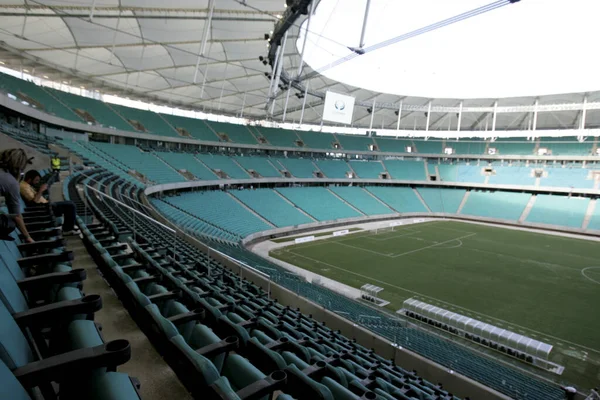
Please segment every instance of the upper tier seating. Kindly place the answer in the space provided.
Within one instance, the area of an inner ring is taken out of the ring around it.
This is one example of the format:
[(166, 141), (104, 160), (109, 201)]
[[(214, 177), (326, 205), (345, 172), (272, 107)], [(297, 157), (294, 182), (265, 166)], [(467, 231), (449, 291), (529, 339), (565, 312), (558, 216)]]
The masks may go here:
[(298, 147), (296, 143), (299, 139), (295, 131), (285, 130), (286, 129), (275, 128), (255, 127), (256, 130), (267, 140), (268, 144), (273, 146), (288, 147), (292, 147), (296, 148)]
[(199, 191), (201, 192), (184, 193), (179, 196), (175, 196), (164, 199), (169, 203), (199, 218), (223, 229), (243, 237), (256, 232), (272, 229), (272, 227), (265, 223), (226, 192), (220, 191)]
[(193, 175), (197, 178), (203, 180), (213, 180), (220, 179), (214, 173), (191, 154), (189, 153), (156, 152), (155, 154), (177, 170), (185, 170)]
[(42, 87), (28, 81), (23, 80), (4, 74), (0, 73), (0, 90), (13, 95), (21, 101), (25, 101), (31, 106), (49, 114), (72, 121), (79, 122), (85, 122), (76, 113), (59, 102)]
[(548, 224), (564, 226), (575, 228), (581, 228), (583, 223), (584, 219), (590, 200), (589, 198), (574, 197), (570, 197), (562, 195), (537, 195), (535, 202), (531, 210), (526, 219), (526, 222)]
[(540, 141), (539, 148), (545, 148), (550, 150), (552, 156), (569, 156), (573, 155), (580, 156), (587, 156), (591, 154), (594, 143), (593, 140), (589, 140), (579, 143), (576, 137), (557, 137), (555, 138), (545, 138)]
[(501, 192), (500, 191), (492, 192), (473, 191), (469, 192), (469, 196), (461, 212), (462, 215), (470, 215), (483, 217), (494, 218), (516, 221), (520, 218), (527, 204), (531, 197), (531, 194), (525, 193)]
[(333, 143), (338, 142), (334, 135), (329, 133), (323, 132), (301, 131), (297, 131), (297, 136), (302, 140), (306, 148), (321, 149), (333, 149)]
[[(46, 88), (51, 94), (73, 110), (81, 110), (87, 113), (100, 125), (126, 131), (135, 131), (134, 127), (119, 115), (112, 110), (109, 105), (103, 102), (93, 99), (87, 97), (74, 95), (66, 92), (49, 88)], [(82, 118), (81, 114), (77, 114)]]
[(132, 125), (138, 131), (157, 135), (173, 137), (180, 137), (177, 131), (162, 118), (160, 114), (154, 112), (141, 110), (134, 108), (126, 107), (114, 104), (110, 104), (110, 108), (112, 109)]
[(404, 153), (408, 153), (407, 148), (411, 146), (411, 152), (417, 152), (411, 139), (397, 139), (380, 137), (376, 137), (375, 140), (376, 144), (378, 145), (379, 151), (385, 152)]
[(366, 215), (373, 215), (392, 214), (395, 212), (374, 197), (362, 188), (349, 186), (330, 186), (329, 189), (357, 209)]
[(365, 179), (379, 179), (381, 174), (385, 172), (383, 165), (380, 161), (350, 161), (349, 164), (356, 174), (358, 178)]
[(281, 178), (281, 173), (274, 166), (271, 162), (269, 158), (265, 157), (257, 156), (233, 156), (233, 159), (236, 160), (239, 165), (248, 171), (253, 170), (258, 173), (262, 177), (268, 178), (273, 177)]
[(197, 154), (196, 157), (204, 163), (208, 167), (215, 172), (219, 170), (225, 173), (229, 178), (234, 179), (249, 179), (250, 175), (233, 161), (232, 159), (224, 155), (216, 154)]
[(426, 179), (426, 175), (423, 161), (415, 161), (393, 160), (384, 160), (383, 162), (392, 179), (404, 180), (425, 181)]
[(335, 134), (343, 150), (368, 151), (372, 151), (369, 147), (375, 144), (372, 138), (360, 135), (340, 134)]
[(230, 192), (245, 204), (277, 227), (282, 227), (305, 224), (315, 222), (288, 202), (285, 199), (272, 189), (257, 189), (255, 190), (239, 190)]
[(341, 179), (348, 178), (347, 173), (350, 172), (350, 168), (347, 163), (343, 160), (322, 160), (318, 159), (314, 161), (317, 166), (323, 173), (325, 177), (334, 179), (338, 178)]
[[(461, 182), (484, 183), (485, 177), (483, 174), (483, 167), (475, 165), (455, 165), (441, 164), (437, 166), (441, 181), (446, 182)], [(430, 164), (429, 168), (430, 174), (432, 171), (432, 167)]]
[(463, 189), (439, 188), (433, 188), (423, 187), (418, 189), (419, 193), (432, 212), (449, 213), (456, 213), (467, 191)]
[(421, 212), (425, 213), (427, 210), (412, 188), (404, 187), (371, 186), (365, 188), (370, 192), (385, 203), (395, 211), (401, 213)]
[[(177, 129), (183, 130), (183, 131), (188, 133), (192, 138), (204, 141), (219, 142), (220, 138), (211, 130), (203, 120), (189, 118), (166, 114), (160, 114), (170, 125)], [(181, 133), (180, 133), (183, 137), (187, 137)]]
[(486, 142), (482, 140), (475, 141), (453, 140), (446, 140), (445, 144), (445, 148), (453, 148), (453, 154), (466, 155), (482, 155), (486, 154)]
[(312, 217), (319, 221), (326, 221), (354, 217), (358, 217), (362, 216), (325, 188), (321, 187), (307, 187), (300, 190), (296, 188), (277, 188), (276, 190), (298, 207), (302, 209)]
[(594, 180), (588, 178), (589, 172), (587, 169), (579, 168), (546, 168), (547, 176), (540, 179), (540, 186), (545, 187), (545, 186), (552, 187), (564, 187), (568, 188), (571, 187), (585, 189), (594, 189)]
[(185, 181), (184, 177), (178, 173), (172, 168), (168, 167), (164, 162), (151, 153), (142, 152), (139, 148), (132, 146), (125, 146), (99, 142), (92, 145), (98, 148), (111, 156), (115, 159), (120, 161), (129, 168), (138, 172), (146, 176), (150, 180), (159, 184)]
[(511, 167), (494, 166), (495, 175), (491, 175), (488, 181), (489, 184), (523, 185), (531, 186), (535, 186), (535, 177), (533, 177), (531, 168), (527, 167), (521, 167), (515, 166)]
[(311, 159), (291, 158), (272, 157), (272, 161), (275, 163), (279, 162), (282, 170), (286, 170), (293, 176), (297, 178), (312, 178), (316, 177), (314, 173), (319, 170), (313, 163)]
[(253, 134), (249, 128), (243, 125), (211, 121), (205, 120), (205, 124), (218, 135), (226, 134), (228, 139), (233, 143), (248, 144), (252, 144), (256, 145), (258, 142)]
[(420, 154), (443, 154), (443, 149), (442, 142), (434, 140), (416, 140), (416, 139), (412, 141), (416, 147), (416, 152)]
[(195, 235), (199, 234), (208, 236), (212, 238), (224, 240), (232, 242), (236, 242), (240, 239), (237, 234), (229, 232), (217, 226), (192, 215), (191, 212), (185, 212), (164, 201), (156, 199), (150, 199), (153, 206), (170, 220), (174, 222), (187, 232)]
[(523, 138), (498, 138), (495, 142), (490, 142), (488, 148), (496, 148), (496, 155), (533, 155), (534, 153), (535, 143), (527, 140)]

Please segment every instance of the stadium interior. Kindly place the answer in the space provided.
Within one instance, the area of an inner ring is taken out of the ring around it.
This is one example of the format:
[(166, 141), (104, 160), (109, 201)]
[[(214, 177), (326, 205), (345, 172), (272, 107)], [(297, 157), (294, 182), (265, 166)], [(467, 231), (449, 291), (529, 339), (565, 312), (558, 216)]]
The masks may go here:
[[(536, 400), (599, 399), (600, 371), (600, 249), (600, 93), (590, 80), (585, 92), (575, 85), (572, 93), (536, 92), (471, 98), (419, 97), (412, 93), (385, 92), (341, 77), (352, 65), (369, 75), (375, 52), (411, 50), (403, 44), (437, 32), (475, 34), (488, 35), (514, 13), (518, 30), (529, 0), (470, 1), (451, 7), (431, 0), (432, 16), (378, 34), (370, 33), (395, 0), (363, 0), (353, 14), (332, 0), (222, 0), (158, 2), (59, 1), (0, 2), (0, 150), (23, 148), (42, 178), (59, 177), (44, 194), (50, 203), (21, 203), (22, 216), (32, 241), (16, 229), (0, 242), (0, 399), (97, 400), (223, 399)], [(64, 217), (54, 214), (53, 202), (72, 201), (76, 210), (76, 234), (63, 233)], [(346, 20), (353, 36), (341, 45), (330, 29)], [(0, 214), (9, 215), (7, 193), (0, 192)], [(439, 78), (414, 84), (430, 94)], [(479, 18), (495, 18), (487, 29), (471, 23)], [(485, 93), (485, 82), (460, 82), (459, 86), (472, 85)]]

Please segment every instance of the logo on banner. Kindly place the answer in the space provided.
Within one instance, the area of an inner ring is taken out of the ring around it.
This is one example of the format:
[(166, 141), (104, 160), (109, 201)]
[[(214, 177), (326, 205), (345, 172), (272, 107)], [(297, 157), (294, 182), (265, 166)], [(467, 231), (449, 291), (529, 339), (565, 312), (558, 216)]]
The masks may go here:
[(337, 100), (334, 105), (336, 109), (337, 110), (342, 111), (344, 110), (346, 106), (345, 102), (341, 100)]

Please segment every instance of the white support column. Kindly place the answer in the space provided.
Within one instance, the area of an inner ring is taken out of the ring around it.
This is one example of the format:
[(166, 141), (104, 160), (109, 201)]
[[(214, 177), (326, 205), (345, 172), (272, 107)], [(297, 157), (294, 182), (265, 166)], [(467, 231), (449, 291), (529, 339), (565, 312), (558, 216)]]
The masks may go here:
[(96, 0), (93, 0), (92, 3), (90, 10), (89, 18), (90, 22), (93, 22), (93, 16), (94, 16)]
[(297, 77), (299, 77), (302, 71), (303, 66), (303, 62), (306, 45), (308, 35), (314, 6), (313, 5), (314, 1), (311, 1), (309, 5), (308, 14), (308, 20), (306, 26), (306, 28), (303, 40), (302, 49), (300, 55), (300, 61), (298, 67), (297, 73)]
[(428, 104), (428, 110), (426, 120), (426, 131), (429, 131), (429, 127), (431, 118), (431, 113), (432, 103), (431, 99)]
[(202, 39), (200, 47), (198, 52), (194, 76), (193, 83), (196, 84), (200, 61), (204, 55), (206, 48), (206, 44), (208, 40), (208, 36), (210, 32), (210, 28), (212, 21), (213, 14), (214, 8), (214, 0), (209, 0), (209, 10), (207, 19), (204, 26)]
[(288, 84), (287, 90), (286, 99), (284, 106), (284, 108), (282, 118), (282, 122), (285, 122), (286, 118), (287, 111), (289, 100), (291, 89), (292, 88), (291, 84)]
[(583, 100), (583, 104), (581, 116), (580, 120), (579, 129), (581, 130), (585, 129), (586, 118), (587, 112), (587, 101), (588, 97), (589, 96), (585, 95)]
[(497, 111), (498, 103), (497, 99), (494, 103), (493, 119), (492, 124), (492, 131), (494, 131), (496, 130), (497, 116)]
[(111, 50), (109, 64), (112, 65), (112, 61), (114, 56), (114, 52), (116, 43), (117, 33), (119, 32), (119, 28), (121, 19), (121, 12), (119, 9), (119, 13), (116, 25), (116, 28), (114, 32), (112, 46), (111, 45)]
[(374, 119), (375, 111), (376, 98), (374, 98), (372, 108), (370, 123), (369, 130), (373, 129), (372, 128)]
[(269, 98), (271, 96), (274, 80), (275, 82), (275, 77), (278, 67), (280, 54), (282, 50), (281, 45), (276, 51), (275, 59), (273, 65), (272, 72), (268, 94)]
[(534, 106), (533, 121), (532, 126), (532, 130), (535, 131), (537, 130), (537, 126), (538, 112), (539, 99), (536, 98)]
[(243, 118), (245, 104), (246, 98), (246, 93), (244, 93), (242, 104), (240, 118)]
[(308, 80), (305, 85), (305, 89), (304, 93), (302, 106), (300, 119), (299, 121), (299, 125), (302, 125), (305, 109), (307, 99), (307, 95), (309, 83)]
[(287, 43), (288, 31), (286, 31), (284, 35), (283, 41), (281, 47), (280, 46), (279, 66), (278, 66), (276, 75), (274, 76), (275, 80), (274, 85), (272, 89), (274, 95), (276, 94), (278, 90), (278, 86), (280, 81), (280, 77), (283, 69), (286, 43)]
[(368, 18), (370, 7), (371, 0), (366, 0), (366, 6), (364, 16), (363, 23), (360, 40), (359, 44), (359, 48), (362, 49), (365, 45), (364, 41), (364, 37), (365, 37)]
[(461, 126), (463, 109), (463, 101), (461, 101), (459, 107), (458, 119), (457, 126), (457, 131), (459, 131), (461, 130)]
[(400, 128), (401, 121), (402, 115), (403, 100), (401, 100), (400, 103), (398, 111), (397, 128), (398, 131)]

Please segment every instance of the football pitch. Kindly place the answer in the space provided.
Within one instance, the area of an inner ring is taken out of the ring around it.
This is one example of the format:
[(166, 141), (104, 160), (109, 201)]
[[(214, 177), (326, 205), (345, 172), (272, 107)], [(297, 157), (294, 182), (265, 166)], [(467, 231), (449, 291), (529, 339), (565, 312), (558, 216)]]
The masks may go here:
[(385, 289), (379, 296), (391, 303), (386, 307), (393, 311), (400, 309), (405, 299), (414, 298), (554, 345), (552, 360), (567, 367), (564, 378), (575, 376), (587, 376), (586, 383), (598, 378), (600, 359), (600, 242), (452, 221), (433, 221), (397, 227), (392, 231), (376, 233), (365, 232), (281, 248), (271, 252), (271, 256), (294, 265), (357, 288), (368, 283)]

